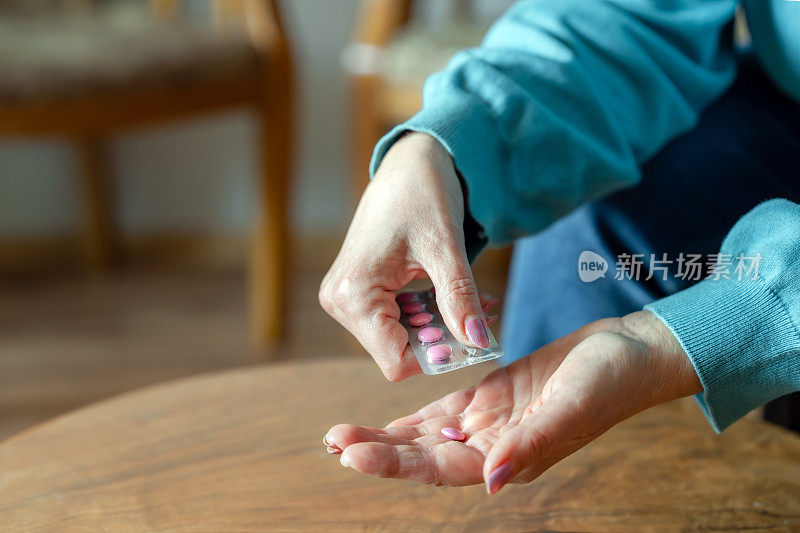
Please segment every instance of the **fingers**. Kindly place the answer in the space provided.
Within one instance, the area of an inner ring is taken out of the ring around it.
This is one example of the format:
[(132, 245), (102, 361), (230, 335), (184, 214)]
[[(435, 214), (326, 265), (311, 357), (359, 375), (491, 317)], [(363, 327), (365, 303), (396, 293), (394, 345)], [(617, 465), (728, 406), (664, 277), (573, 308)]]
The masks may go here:
[(345, 449), (340, 460), (342, 465), (363, 473), (383, 477), (406, 479), (426, 484), (460, 486), (481, 483), (481, 467), (484, 458), (480, 451), (461, 442), (447, 441), (431, 446), (425, 446), (417, 444), (395, 446), (380, 442), (365, 442), (352, 445)]
[(389, 381), (396, 382), (417, 374), (421, 373), (421, 368), (408, 343), (408, 334), (406, 330), (393, 315), (388, 314), (378, 311), (376, 315), (362, 323), (360, 328), (354, 323), (346, 326), (373, 358), (384, 375)]
[(329, 446), (333, 446), (343, 450), (354, 444), (362, 442), (381, 442), (394, 445), (408, 444), (411, 439), (419, 437), (421, 435), (411, 436), (410, 438), (396, 434), (390, 434), (383, 430), (348, 424), (338, 424), (330, 429), (323, 439), (323, 443)]
[(366, 331), (361, 331), (356, 336), (359, 341), (373, 357), (384, 375), (389, 381), (396, 382), (417, 374), (421, 373), (421, 368), (408, 343), (408, 332), (398, 321), (394, 315), (378, 314), (368, 325)]
[[(590, 438), (579, 444), (580, 438), (576, 438), (585, 426), (579, 403), (573, 399), (553, 394), (542, 404), (522, 420), (520, 424), (502, 435), (489, 451), (483, 469), (483, 474), (488, 494), (494, 494), (521, 473), (538, 475), (557, 460), (567, 455), (590, 440)], [(529, 477), (520, 481), (530, 481), (533, 477)]]
[(449, 330), (463, 344), (484, 349), (489, 348), (488, 328), (481, 302), (463, 246), (454, 245), (450, 246), (450, 252), (439, 250), (428, 258), (420, 261), (435, 287), (438, 308)]
[(447, 427), (462, 428), (462, 422), (460, 414), (429, 419), (415, 425), (391, 426), (384, 429), (370, 428), (349, 424), (339, 424), (331, 428), (322, 440), (326, 446), (335, 446), (342, 450), (354, 444), (364, 442), (381, 442), (394, 445), (408, 444), (415, 440), (418, 444), (435, 444), (448, 440), (442, 436), (441, 429)]
[(319, 301), (323, 308), (345, 328), (352, 333), (376, 362), (386, 378), (391, 381), (399, 381), (422, 371), (408, 344), (408, 335), (406, 329), (399, 324), (400, 310), (394, 299), (394, 292), (377, 287), (370, 287), (365, 284), (371, 275), (352, 275), (347, 279), (330, 273), (323, 281), (319, 293)]
[(342, 454), (340, 461), (342, 465), (366, 474), (407, 479), (427, 484), (466, 485), (482, 482), (481, 467), (484, 456), (480, 450), (463, 442), (452, 441), (441, 435), (442, 427), (460, 427), (460, 419), (457, 415), (428, 420), (416, 426), (398, 426), (388, 427), (384, 430), (346, 424), (335, 425), (322, 440), (329, 454)]
[[(399, 381), (422, 371), (408, 345), (408, 332), (399, 322), (400, 310), (395, 300), (394, 288), (403, 286), (412, 279), (426, 275), (422, 264), (396, 263), (399, 260), (369, 261), (353, 264), (344, 246), (342, 251), (320, 285), (319, 300), (324, 310), (355, 336), (390, 381)], [(459, 251), (455, 268), (443, 267), (440, 261), (436, 260), (428, 273), (437, 286), (437, 293), (443, 318), (451, 331), (467, 345), (478, 346), (488, 345), (487, 324), (484, 313), (495, 306), (498, 300), (488, 295), (478, 296), (465, 254)], [(473, 341), (466, 338), (468, 332)], [(403, 255), (395, 250), (394, 255)]]

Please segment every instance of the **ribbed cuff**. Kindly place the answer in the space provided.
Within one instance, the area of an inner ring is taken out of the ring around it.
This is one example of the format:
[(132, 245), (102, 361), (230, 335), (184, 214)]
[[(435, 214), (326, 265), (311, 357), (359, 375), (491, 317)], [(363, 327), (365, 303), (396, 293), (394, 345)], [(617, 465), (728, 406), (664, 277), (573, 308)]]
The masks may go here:
[(720, 279), (703, 281), (685, 290), (646, 306), (672, 331), (690, 358), (704, 389), (697, 399), (714, 429), (720, 432), (753, 409), (775, 398), (793, 391), (800, 381), (800, 335), (783, 302), (761, 279), (751, 280)]

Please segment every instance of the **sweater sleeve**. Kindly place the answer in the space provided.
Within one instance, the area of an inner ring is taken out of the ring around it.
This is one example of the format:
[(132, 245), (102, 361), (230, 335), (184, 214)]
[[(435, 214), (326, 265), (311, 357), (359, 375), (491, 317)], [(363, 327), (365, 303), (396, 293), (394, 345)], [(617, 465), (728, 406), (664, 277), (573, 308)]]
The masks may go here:
[(697, 372), (704, 389), (697, 399), (715, 430), (721, 431), (751, 410), (773, 399), (800, 389), (800, 205), (784, 200), (770, 200), (758, 206), (739, 220), (724, 240), (712, 277), (676, 294), (646, 306), (672, 331), (683, 347)]
[(480, 47), (458, 52), (444, 70), (426, 79), (421, 112), (388, 133), (376, 146), (370, 168), (373, 175), (390, 146), (407, 130), (425, 132), (437, 138), (450, 153), (464, 181), (470, 211), (492, 244), (499, 244), (541, 230), (583, 203), (639, 181), (641, 165), (667, 142), (695, 125), (699, 112), (729, 86), (735, 73), (733, 54), (724, 29), (732, 19), (736, 0), (529, 0), (517, 2), (491, 27)]

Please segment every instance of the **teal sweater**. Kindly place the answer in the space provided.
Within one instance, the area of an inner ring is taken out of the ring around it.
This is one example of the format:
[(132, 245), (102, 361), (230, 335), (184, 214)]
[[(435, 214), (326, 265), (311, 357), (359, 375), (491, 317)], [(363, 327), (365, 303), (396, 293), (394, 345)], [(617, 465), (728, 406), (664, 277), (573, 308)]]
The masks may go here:
[[(735, 57), (727, 33), (737, 2), (733, 0), (530, 0), (518, 2), (492, 26), (480, 47), (457, 53), (445, 70), (428, 78), (423, 89), (423, 110), (388, 134), (377, 144), (370, 169), (373, 174), (389, 147), (404, 131), (423, 131), (435, 137), (448, 149), (465, 183), (468, 210), (480, 226), (479, 234), (467, 238), (471, 258), (487, 242), (499, 244), (539, 231), (582, 204), (640, 181), (640, 167), (673, 138), (694, 127), (701, 111), (728, 88), (735, 76)], [(648, 306), (676, 334), (696, 368), (706, 391), (699, 398), (713, 426), (720, 431), (752, 408), (800, 386), (800, 209), (787, 201), (764, 203), (740, 221), (726, 239), (722, 253), (757, 250), (764, 258), (758, 281), (704, 281), (686, 291)], [(743, 0), (756, 54), (777, 85), (800, 102), (800, 2), (781, 0)]]

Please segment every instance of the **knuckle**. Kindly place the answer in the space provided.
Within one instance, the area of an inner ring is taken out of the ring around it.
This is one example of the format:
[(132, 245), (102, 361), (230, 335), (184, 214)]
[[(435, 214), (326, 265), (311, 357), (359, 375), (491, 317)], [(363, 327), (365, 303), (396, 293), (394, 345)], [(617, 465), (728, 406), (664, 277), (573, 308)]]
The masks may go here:
[(323, 280), (318, 294), (318, 298), (321, 306), (330, 314), (346, 309), (353, 300), (353, 281), (350, 276), (339, 276), (335, 278)]
[(324, 310), (329, 314), (333, 314), (335, 310), (334, 302), (329, 288), (325, 282), (319, 287), (318, 295), (318, 299), (319, 303)]
[(445, 300), (448, 302), (478, 297), (478, 292), (474, 282), (471, 276), (462, 274), (448, 281), (445, 290)]
[(352, 281), (349, 276), (341, 276), (334, 281), (331, 290), (333, 300), (340, 304), (347, 301), (351, 297)]

